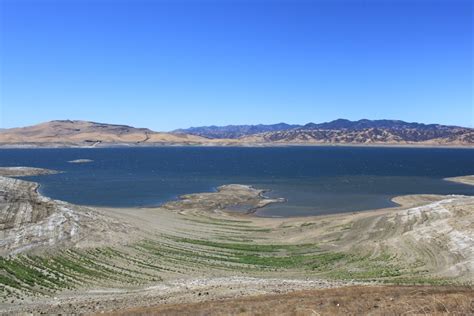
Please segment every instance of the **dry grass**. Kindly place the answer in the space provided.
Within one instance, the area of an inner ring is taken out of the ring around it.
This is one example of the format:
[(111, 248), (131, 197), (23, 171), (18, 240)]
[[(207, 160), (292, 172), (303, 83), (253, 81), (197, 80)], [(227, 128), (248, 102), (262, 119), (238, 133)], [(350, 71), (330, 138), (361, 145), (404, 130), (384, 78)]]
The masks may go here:
[(265, 295), (242, 298), (211, 301), (196, 303), (167, 305), (118, 311), (112, 313), (118, 315), (252, 315), (365, 315), (369, 314), (398, 315), (474, 315), (474, 289), (465, 287), (383, 286), (356, 286), (342, 288), (301, 291), (288, 294)]

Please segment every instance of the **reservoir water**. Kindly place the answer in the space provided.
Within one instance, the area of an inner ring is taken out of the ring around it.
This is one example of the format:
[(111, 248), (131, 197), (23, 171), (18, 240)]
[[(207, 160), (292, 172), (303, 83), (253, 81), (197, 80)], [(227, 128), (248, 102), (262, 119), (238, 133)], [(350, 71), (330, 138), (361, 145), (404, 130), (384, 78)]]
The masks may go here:
[[(41, 191), (44, 195), (76, 204), (119, 207), (154, 206), (176, 198), (182, 194), (211, 191), (220, 185), (234, 183), (249, 184), (259, 188), (270, 190), (267, 195), (287, 198), (287, 202), (268, 206), (258, 211), (257, 216), (297, 216), (326, 214), (374, 209), (396, 205), (390, 199), (395, 196), (409, 194), (453, 194), (474, 195), (474, 187), (445, 181), (445, 177), (474, 174), (474, 149), (361, 147), (317, 146), (309, 147), (240, 148), (234, 147), (178, 147), (59, 149), (0, 149), (0, 166), (26, 166), (47, 168), (63, 171), (59, 174), (25, 178), (41, 184)], [(67, 162), (76, 159), (92, 159), (90, 163), (75, 164)]]

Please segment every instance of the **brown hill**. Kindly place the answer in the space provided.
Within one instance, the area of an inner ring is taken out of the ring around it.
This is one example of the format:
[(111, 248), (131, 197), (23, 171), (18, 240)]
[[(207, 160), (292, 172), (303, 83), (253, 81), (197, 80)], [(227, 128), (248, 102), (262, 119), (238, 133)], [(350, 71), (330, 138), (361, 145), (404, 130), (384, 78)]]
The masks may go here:
[(458, 127), (447, 129), (430, 129), (408, 128), (401, 129), (395, 128), (374, 128), (352, 129), (296, 129), (284, 131), (271, 132), (248, 136), (240, 139), (242, 142), (284, 144), (372, 144), (395, 145), (423, 145), (468, 146), (474, 145), (474, 129)]
[(146, 128), (137, 128), (125, 125), (108, 124), (75, 120), (59, 120), (26, 127), (0, 130), (0, 146), (28, 146), (43, 147), (133, 145), (214, 145), (218, 146), (235, 145), (239, 146), (254, 145), (265, 146), (298, 144), (303, 145), (331, 144), (416, 145), (439, 146), (474, 146), (474, 129), (454, 126), (428, 125), (398, 121), (374, 121), (362, 120), (354, 122), (343, 120), (337, 120), (329, 123), (319, 124), (310, 124), (297, 128), (271, 131), (243, 136), (239, 138), (219, 138), (196, 135), (179, 132), (174, 133), (156, 132)]
[(140, 144), (145, 143), (149, 144), (158, 143), (181, 144), (199, 144), (207, 139), (198, 136), (182, 134), (160, 133), (144, 128), (137, 128), (125, 125), (106, 124), (93, 122), (84, 121), (58, 120), (27, 127), (7, 129), (0, 132), (0, 144), (7, 145), (75, 145), (82, 146), (87, 145), (110, 144)]

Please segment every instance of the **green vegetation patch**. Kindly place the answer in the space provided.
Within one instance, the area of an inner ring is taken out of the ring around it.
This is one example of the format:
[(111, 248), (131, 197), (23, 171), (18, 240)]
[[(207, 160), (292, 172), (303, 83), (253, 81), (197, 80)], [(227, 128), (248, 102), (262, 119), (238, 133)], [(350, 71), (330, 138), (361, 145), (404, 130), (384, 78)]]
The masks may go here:
[[(206, 247), (207, 251), (214, 255), (212, 259), (250, 266), (259, 269), (298, 269), (310, 271), (318, 270), (345, 260), (350, 258), (343, 253), (323, 252), (314, 244), (299, 244), (295, 245), (279, 244), (260, 244), (251, 242), (247, 243), (237, 242), (223, 242), (197, 239), (183, 238), (173, 238), (177, 242)], [(202, 256), (202, 251), (198, 250), (197, 258)], [(217, 253), (221, 256), (216, 257)]]
[(294, 269), (309, 270), (319, 269), (323, 267), (327, 267), (336, 263), (347, 259), (347, 255), (340, 253), (332, 253), (324, 252), (326, 253), (312, 254), (289, 255), (281, 256), (265, 256), (254, 254), (255, 255), (243, 254), (239, 254), (235, 255), (239, 262), (242, 263), (269, 268)]
[(174, 238), (175, 241), (180, 242), (191, 244), (200, 245), (209, 247), (239, 251), (254, 252), (264, 253), (269, 252), (275, 252), (288, 251), (292, 252), (303, 251), (314, 251), (319, 250), (317, 246), (313, 244), (288, 245), (282, 244), (268, 244), (246, 243), (233, 243), (219, 242), (206, 240), (185, 238)]
[(142, 259), (126, 253), (110, 248), (97, 248), (84, 250), (74, 250), (70, 249), (52, 254), (45, 254), (41, 256), (21, 255), (4, 258), (0, 257), (0, 299), (4, 300), (13, 295), (18, 298), (27, 295), (50, 295), (62, 289), (71, 289), (88, 284), (95, 284), (115, 286), (119, 284), (136, 285), (162, 280), (158, 273), (163, 269), (155, 264), (155, 255)]
[(67, 284), (62, 276), (58, 274), (52, 273), (46, 268), (41, 269), (34, 265), (30, 264), (26, 261), (24, 256), (16, 256), (18, 257), (4, 258), (0, 258), (0, 283), (5, 289), (5, 286), (31, 292), (36, 292), (45, 293), (62, 288), (67, 287)]
[(366, 281), (392, 279), (403, 275), (406, 271), (396, 264), (393, 261), (391, 256), (387, 254), (383, 254), (376, 257), (365, 256), (349, 255), (348, 259), (345, 265), (327, 272), (326, 276), (338, 279), (346, 279)]

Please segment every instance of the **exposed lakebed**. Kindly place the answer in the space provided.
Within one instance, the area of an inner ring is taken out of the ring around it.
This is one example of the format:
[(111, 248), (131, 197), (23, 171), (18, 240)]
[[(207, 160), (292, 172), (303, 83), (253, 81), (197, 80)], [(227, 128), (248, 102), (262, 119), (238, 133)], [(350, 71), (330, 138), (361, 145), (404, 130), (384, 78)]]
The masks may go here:
[[(442, 178), (474, 174), (474, 149), (414, 148), (337, 147), (313, 147), (238, 148), (222, 147), (186, 147), (59, 149), (0, 149), (0, 166), (31, 166), (63, 171), (57, 174), (36, 176), (29, 179), (40, 183), (43, 195), (77, 204), (118, 207), (148, 206), (157, 205), (175, 199), (180, 195), (199, 192), (210, 192), (220, 185), (235, 183), (252, 185), (257, 188), (269, 190), (264, 195), (274, 198), (281, 197), (286, 199), (286, 203), (274, 203), (257, 210), (256, 214), (260, 216), (298, 216), (326, 214), (364, 210), (394, 206), (391, 197), (408, 194), (451, 194), (474, 195), (474, 187), (444, 180)], [(89, 163), (72, 165), (69, 161), (88, 158)]]

